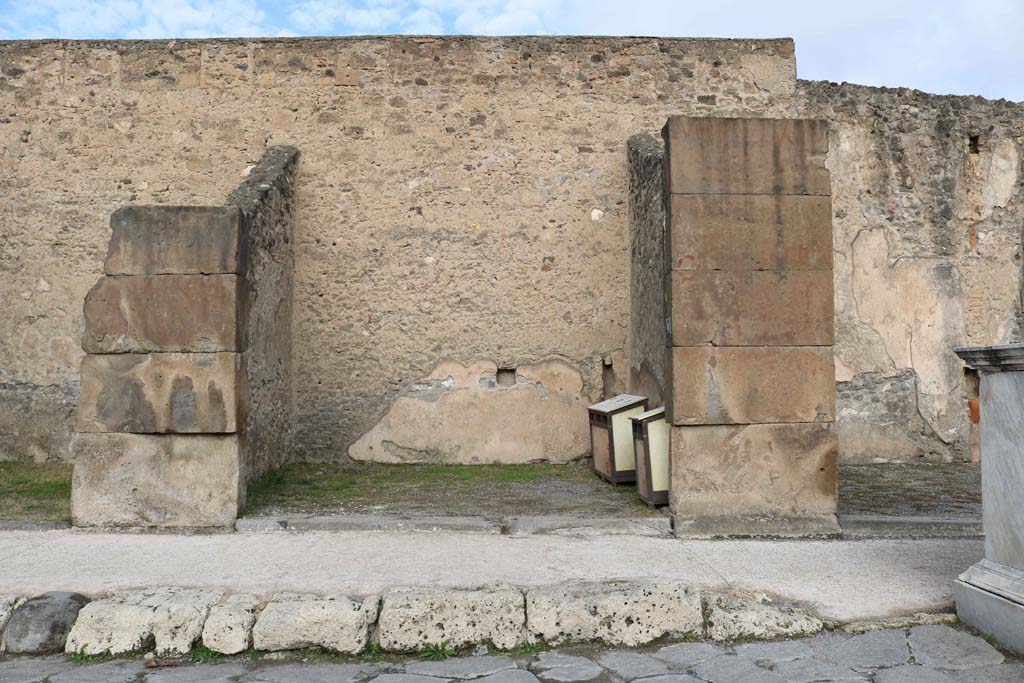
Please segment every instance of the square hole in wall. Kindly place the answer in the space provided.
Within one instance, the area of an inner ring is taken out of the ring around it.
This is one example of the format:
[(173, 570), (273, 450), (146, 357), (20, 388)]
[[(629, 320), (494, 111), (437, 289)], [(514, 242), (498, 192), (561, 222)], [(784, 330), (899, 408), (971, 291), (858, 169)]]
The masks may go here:
[(516, 368), (498, 368), (496, 374), (496, 384), (499, 386), (512, 386), (517, 383), (516, 372)]
[(968, 150), (970, 154), (979, 154), (981, 149), (982, 140), (981, 139), (981, 135), (968, 135)]

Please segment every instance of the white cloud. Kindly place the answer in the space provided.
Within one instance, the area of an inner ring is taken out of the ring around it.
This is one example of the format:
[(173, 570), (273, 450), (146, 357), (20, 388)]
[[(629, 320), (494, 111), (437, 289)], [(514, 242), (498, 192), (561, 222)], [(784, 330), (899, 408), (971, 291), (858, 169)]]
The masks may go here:
[(432, 10), (422, 7), (410, 14), (402, 20), (400, 25), (402, 33), (426, 35), (444, 34), (444, 25), (441, 16)]

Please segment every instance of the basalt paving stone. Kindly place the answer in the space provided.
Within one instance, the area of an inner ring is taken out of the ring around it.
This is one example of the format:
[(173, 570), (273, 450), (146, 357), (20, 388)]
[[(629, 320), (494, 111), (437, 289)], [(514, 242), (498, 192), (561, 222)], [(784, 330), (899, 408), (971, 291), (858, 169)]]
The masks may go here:
[(626, 680), (669, 673), (670, 669), (667, 664), (647, 654), (631, 651), (612, 651), (599, 654), (596, 658), (597, 662), (606, 669)]
[(17, 659), (5, 661), (0, 661), (0, 683), (38, 683), (50, 676), (67, 671), (74, 668), (74, 664), (62, 658), (51, 657), (49, 658)]
[(270, 664), (262, 665), (255, 671), (251, 672), (239, 680), (245, 683), (349, 683), (369, 677), (378, 672), (375, 667), (364, 665), (319, 663), (307, 664), (291, 663), (287, 664)]
[(909, 662), (910, 654), (905, 633), (901, 630), (876, 631), (849, 637), (834, 635), (816, 638), (803, 641), (814, 650), (818, 658), (846, 668), (858, 670), (897, 666)]
[(855, 683), (869, 680), (869, 674), (865, 672), (857, 672), (848, 668), (822, 661), (816, 658), (804, 658), (788, 661), (784, 661), (772, 666), (772, 670), (791, 683), (816, 683), (820, 681), (827, 681), (837, 683)]
[(927, 667), (914, 664), (879, 670), (874, 677), (874, 683), (956, 683), (956, 679), (946, 673)]
[(759, 663), (772, 663), (787, 662), (803, 658), (812, 657), (815, 653), (806, 643), (798, 641), (782, 641), (784, 642), (750, 643), (737, 645), (734, 649), (737, 654)]
[(50, 677), (49, 683), (131, 683), (137, 680), (145, 670), (143, 660), (128, 660), (126, 661), (115, 661), (77, 667), (63, 673)]
[(702, 683), (699, 679), (693, 677), (687, 674), (680, 674), (668, 674), (642, 678), (634, 679), (634, 683)]
[(602, 675), (603, 669), (592, 661), (584, 657), (575, 656), (556, 653), (542, 653), (529, 669), (542, 680), (563, 683), (572, 683), (593, 680)]
[(539, 679), (535, 675), (528, 671), (520, 669), (510, 669), (475, 679), (475, 683), (539, 683)]
[(145, 683), (233, 683), (237, 677), (245, 672), (244, 664), (228, 663), (226, 664), (201, 664), (192, 666), (159, 668), (146, 673)]
[(709, 683), (788, 683), (785, 678), (773, 672), (758, 666), (746, 658), (731, 654), (727, 654), (704, 661), (691, 669), (695, 675)]
[(1002, 662), (1004, 658), (1002, 654), (980, 637), (942, 625), (929, 625), (911, 628), (908, 639), (913, 656), (918, 663), (936, 668), (954, 670), (963, 670), (998, 664)]
[(955, 672), (953, 674), (954, 680), (958, 683), (1019, 683), (1024, 681), (1024, 664), (1016, 663), (1003, 663), (1005, 664)]
[(458, 679), (473, 679), (498, 673), (507, 670), (517, 668), (515, 663), (510, 657), (496, 656), (456, 658), (444, 661), (431, 661), (411, 662), (405, 665), (405, 672), (407, 673)]
[(687, 669), (700, 663), (721, 655), (726, 652), (723, 648), (706, 643), (694, 642), (692, 643), (680, 643), (666, 646), (652, 653), (653, 657), (665, 662), (675, 669)]
[(442, 683), (452, 680), (447, 678), (403, 673), (387, 673), (378, 676), (372, 679), (373, 683)]

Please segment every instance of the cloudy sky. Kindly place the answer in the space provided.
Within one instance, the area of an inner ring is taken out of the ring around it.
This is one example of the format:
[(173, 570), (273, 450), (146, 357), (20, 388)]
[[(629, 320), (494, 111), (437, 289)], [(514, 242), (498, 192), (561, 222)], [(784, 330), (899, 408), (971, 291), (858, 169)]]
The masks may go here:
[(55, 38), (137, 38), (338, 35), (396, 33), (437, 34), (567, 34), (740, 37), (792, 37), (796, 40), (799, 77), (876, 85), (907, 86), (937, 93), (973, 94), (1024, 101), (1024, 0), (375, 0), (0, 0), (0, 39)]

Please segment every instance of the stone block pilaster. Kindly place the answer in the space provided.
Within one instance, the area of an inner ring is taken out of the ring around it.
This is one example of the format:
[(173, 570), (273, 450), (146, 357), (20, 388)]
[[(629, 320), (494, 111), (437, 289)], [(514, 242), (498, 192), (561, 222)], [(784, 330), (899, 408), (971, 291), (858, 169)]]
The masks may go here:
[(78, 526), (205, 527), (232, 525), (243, 502), (247, 483), (289, 456), (291, 399), (290, 344), (293, 252), (291, 230), (292, 179), (297, 150), (277, 146), (269, 150), (225, 206), (131, 206), (116, 210), (111, 219), (112, 235), (102, 277), (85, 299), (82, 373), (72, 505), (73, 519)]
[(672, 427), (672, 475), (670, 502), (680, 536), (752, 535), (812, 535), (837, 533), (835, 404), (833, 338), (832, 229), (826, 122), (812, 120), (736, 119), (671, 117), (664, 128), (667, 257), (666, 296), (670, 388), (667, 407)]

